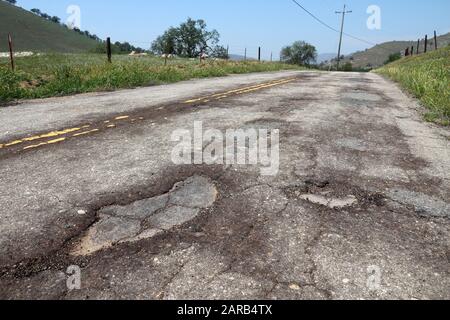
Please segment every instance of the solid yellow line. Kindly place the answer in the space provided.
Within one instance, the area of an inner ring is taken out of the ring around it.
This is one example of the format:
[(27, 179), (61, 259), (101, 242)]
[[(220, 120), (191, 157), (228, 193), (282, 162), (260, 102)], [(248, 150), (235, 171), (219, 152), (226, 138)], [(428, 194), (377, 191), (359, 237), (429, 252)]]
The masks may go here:
[[(200, 101), (205, 99), (219, 97), (223, 95), (234, 93), (239, 91), (252, 88), (256, 88), (273, 82), (266, 82), (268, 83), (264, 83), (251, 86), (237, 89), (220, 93), (215, 94), (203, 97), (190, 100), (189, 100), (184, 103), (190, 103)], [(276, 81), (280, 81), (282, 80), (278, 80)]]
[(188, 104), (189, 103), (201, 101), (205, 99), (218, 97), (229, 94), (238, 92), (249, 89), (257, 88), (268, 85), (269, 84), (275, 84), (282, 83), (288, 79), (278, 79), (280, 80), (276, 80), (259, 84), (247, 87), (245, 87), (225, 92), (215, 94), (206, 96), (204, 97), (194, 99), (185, 101), (184, 103)]
[(46, 145), (53, 144), (64, 141), (67, 139), (65, 138), (58, 138), (60, 139), (56, 139), (45, 142), (35, 145), (28, 146), (22, 149), (25, 150), (35, 148)]
[(249, 89), (243, 90), (236, 93), (237, 94), (241, 94), (255, 91), (260, 90), (266, 88), (272, 87), (284, 84), (295, 81), (293, 80), (290, 80), (286, 81), (279, 83), (267, 85), (261, 87)]
[(18, 140), (11, 142), (4, 145), (6, 147), (7, 147), (19, 144), (23, 142), (22, 140)]
[(92, 130), (80, 133), (75, 134), (71, 137), (76, 137), (89, 134), (92, 133), (97, 132), (100, 130), (98, 129), (94, 129)]

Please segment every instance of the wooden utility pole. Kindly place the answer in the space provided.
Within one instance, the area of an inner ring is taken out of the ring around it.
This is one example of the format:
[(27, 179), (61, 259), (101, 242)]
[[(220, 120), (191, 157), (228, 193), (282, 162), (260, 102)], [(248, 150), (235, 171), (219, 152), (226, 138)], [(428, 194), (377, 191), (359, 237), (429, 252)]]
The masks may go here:
[(345, 15), (349, 13), (352, 13), (352, 11), (346, 11), (346, 5), (344, 5), (344, 8), (342, 12), (336, 11), (336, 14), (342, 14), (341, 30), (340, 34), (340, 38), (338, 51), (337, 64), (337, 71), (339, 71), (341, 55), (342, 42), (343, 36), (344, 27), (345, 19)]
[(258, 61), (261, 61), (261, 47), (258, 47)]
[(108, 62), (111, 63), (112, 61), (112, 54), (111, 45), (111, 41), (110, 37), (108, 37), (106, 42), (107, 50), (107, 54)]
[(435, 32), (434, 30), (434, 35), (435, 49), (436, 51), (438, 49), (437, 36), (436, 30)]
[(428, 39), (428, 35), (426, 35), (425, 38), (424, 53), (427, 53)]
[(8, 34), (8, 40), (10, 56), (11, 66), (12, 71), (15, 71), (14, 54), (13, 51), (13, 45), (12, 38), (11, 34)]

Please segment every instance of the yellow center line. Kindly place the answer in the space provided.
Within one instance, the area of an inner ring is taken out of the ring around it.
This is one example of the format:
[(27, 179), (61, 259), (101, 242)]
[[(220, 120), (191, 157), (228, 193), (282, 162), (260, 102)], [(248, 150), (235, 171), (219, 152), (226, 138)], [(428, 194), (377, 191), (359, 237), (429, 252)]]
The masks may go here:
[[(269, 83), (265, 83), (251, 86), (237, 89), (229, 91), (211, 95), (199, 98), (186, 101), (185, 103), (190, 103), (200, 101), (208, 98), (212, 98), (219, 97), (223, 95), (234, 93), (243, 90), (253, 88), (257, 88), (264, 85), (273, 82), (267, 82)], [(279, 80), (275, 82), (277, 83), (282, 80)]]
[[(194, 102), (200, 102), (198, 101), (208, 102), (212, 99), (219, 100), (226, 98), (233, 94), (238, 95), (284, 84), (295, 81), (297, 78), (288, 78), (284, 79), (281, 79), (241, 88), (219, 93), (200, 98), (193, 99), (183, 102), (187, 104)], [(40, 135), (32, 136), (9, 142), (4, 144), (0, 144), (0, 149), (28, 142), (64, 135), (92, 127), (89, 125), (85, 125), (80, 127), (66, 129), (58, 131), (54, 131)], [(61, 142), (67, 140), (63, 136), (62, 138), (56, 139), (41, 143), (24, 147), (23, 150), (35, 148), (42, 146)], [(100, 129), (95, 129), (73, 134), (72, 137), (77, 137), (100, 131)], [(116, 124), (110, 123), (114, 120), (107, 120), (103, 123), (108, 124), (106, 128), (115, 128)], [(124, 116), (119, 116), (114, 119), (116, 121), (128, 119), (131, 117), (124, 114)], [(138, 120), (144, 120), (144, 117), (139, 117)], [(137, 121), (135, 118), (133, 121)]]
[(29, 137), (24, 138), (1, 145), (1, 148), (13, 146), (27, 142), (30, 142), (42, 139), (56, 137), (74, 132), (78, 131), (84, 128), (91, 127), (88, 125), (86, 126), (81, 127), (83, 128), (71, 128), (59, 131), (55, 131), (40, 135)]
[(237, 92), (236, 94), (241, 94), (255, 91), (260, 90), (266, 88), (272, 87), (284, 84), (295, 81), (293, 80), (286, 80), (286, 81), (274, 84), (271, 84), (263, 86), (256, 88), (248, 89)]
[[(221, 97), (221, 96), (230, 94), (238, 92), (249, 89), (258, 88), (263, 87), (270, 84), (283, 84), (287, 79), (281, 79), (273, 81), (246, 87), (245, 87), (229, 91), (215, 94), (199, 98), (188, 100), (183, 103), (187, 104), (201, 101), (205, 99), (212, 98)], [(296, 79), (289, 79), (290, 80), (292, 81)]]
[(46, 145), (53, 144), (64, 141), (67, 139), (65, 138), (58, 138), (60, 139), (56, 139), (45, 142), (40, 143), (36, 145), (33, 145), (25, 147), (22, 149), (25, 150), (35, 148)]
[(7, 147), (19, 144), (23, 142), (22, 140), (18, 140), (5, 144), (5, 147)]
[(76, 137), (89, 134), (92, 133), (97, 132), (100, 130), (98, 129), (94, 129), (92, 130), (83, 132), (72, 135), (72, 137)]
[(118, 116), (120, 117), (116, 117), (115, 120), (122, 120), (127, 119), (130, 117), (128, 116)]

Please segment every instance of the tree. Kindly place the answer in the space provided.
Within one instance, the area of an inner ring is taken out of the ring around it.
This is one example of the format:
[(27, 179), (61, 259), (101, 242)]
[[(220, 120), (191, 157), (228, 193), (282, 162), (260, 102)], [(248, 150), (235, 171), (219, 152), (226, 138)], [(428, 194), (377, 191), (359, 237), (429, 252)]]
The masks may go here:
[(350, 72), (353, 71), (353, 66), (351, 62), (346, 62), (348, 63), (345, 63), (342, 70), (346, 72)]
[(55, 16), (54, 16), (50, 18), (50, 22), (51, 21), (55, 23), (60, 23), (61, 19), (59, 17)]
[(190, 18), (177, 28), (171, 27), (165, 33), (156, 39), (152, 44), (152, 51), (158, 54), (175, 54), (183, 57), (187, 57), (191, 58), (198, 57), (201, 53), (212, 54), (217, 47), (220, 36), (216, 30), (208, 31), (205, 20), (194, 20)]
[(35, 13), (35, 14), (40, 16), (42, 13), (40, 10), (41, 9), (33, 8), (35, 9), (31, 9), (31, 12)]
[(162, 35), (157, 38), (152, 44), (152, 51), (159, 54), (175, 54), (177, 44), (178, 30), (175, 28), (171, 27)]
[(317, 51), (314, 46), (303, 41), (296, 41), (291, 46), (287, 46), (282, 49), (281, 54), (281, 60), (288, 63), (292, 64), (305, 65), (309, 65), (315, 62), (317, 57)]
[(7, 2), (14, 5), (18, 2), (15, 0), (4, 0)]
[(227, 49), (223, 46), (217, 45), (219, 46), (215, 46), (211, 51), (211, 57), (221, 59), (229, 59), (229, 55)]
[(388, 64), (397, 60), (401, 59), (402, 56), (401, 53), (397, 52), (399, 53), (394, 53), (390, 55), (389, 56), (388, 60), (384, 63), (387, 64)]

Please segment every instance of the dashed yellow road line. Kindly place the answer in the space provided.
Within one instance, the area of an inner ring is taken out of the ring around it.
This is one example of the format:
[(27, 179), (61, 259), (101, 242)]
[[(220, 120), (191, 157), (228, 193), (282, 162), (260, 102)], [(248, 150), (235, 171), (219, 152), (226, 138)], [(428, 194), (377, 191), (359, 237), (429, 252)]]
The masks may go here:
[(85, 126), (81, 128), (71, 128), (59, 131), (55, 131), (40, 135), (29, 137), (24, 138), (1, 145), (1, 147), (8, 147), (13, 146), (27, 142), (30, 142), (42, 139), (57, 137), (59, 136), (68, 134), (74, 132), (79, 131), (83, 128), (86, 128), (90, 126)]
[[(212, 100), (220, 100), (228, 97), (231, 95), (238, 95), (280, 85), (291, 82), (296, 80), (296, 78), (289, 78), (285, 79), (280, 79), (268, 82), (232, 90), (226, 92), (218, 93), (204, 97), (188, 100), (183, 103), (188, 104), (195, 102), (208, 102)], [(60, 130), (30, 137), (27, 137), (2, 144), (0, 144), (0, 149), (14, 146), (29, 142), (32, 142), (37, 140), (57, 137), (66, 135), (86, 129), (90, 128), (92, 125), (86, 125), (78, 127)], [(27, 146), (22, 149), (25, 150), (36, 148), (65, 141), (68, 137), (62, 137), (60, 138)], [(115, 128), (116, 126), (113, 121), (127, 120), (131, 117), (127, 115), (121, 115), (123, 116), (118, 116), (114, 119), (104, 121), (103, 123), (107, 125), (106, 128)], [(93, 129), (91, 130), (72, 134), (72, 137), (77, 137), (86, 135), (100, 131), (100, 129)], [(144, 117), (138, 117), (139, 120), (144, 120)], [(132, 119), (132, 123), (138, 120), (137, 119)]]

